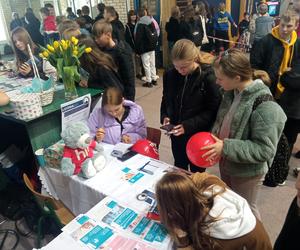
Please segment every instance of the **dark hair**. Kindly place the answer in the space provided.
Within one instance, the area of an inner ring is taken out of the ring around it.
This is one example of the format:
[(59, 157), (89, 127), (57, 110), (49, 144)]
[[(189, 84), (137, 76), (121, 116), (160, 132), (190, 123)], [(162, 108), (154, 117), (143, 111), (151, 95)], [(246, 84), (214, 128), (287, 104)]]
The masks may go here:
[(99, 12), (103, 13), (105, 8), (105, 4), (103, 3), (99, 3), (98, 5), (97, 3), (97, 8)]
[(92, 32), (93, 36), (98, 37), (99, 37), (103, 34), (108, 33), (112, 33), (112, 27), (111, 23), (104, 20), (100, 20), (96, 22), (95, 22), (92, 28)]
[(29, 7), (26, 8), (26, 13), (33, 13), (33, 9)]
[(50, 12), (48, 8), (46, 7), (42, 7), (40, 10), (40, 12), (46, 15), (47, 16), (51, 15), (50, 14)]
[(75, 22), (76, 20), (76, 22), (80, 27), (81, 28), (85, 28), (86, 23), (86, 19), (83, 17), (79, 17), (77, 18), (76, 18)]
[(145, 11), (146, 12), (145, 8), (140, 8), (138, 11), (138, 16), (141, 17), (146, 16), (146, 15)]
[(102, 96), (102, 107), (103, 107), (108, 104), (109, 105), (120, 105), (123, 101), (123, 95), (121, 89), (120, 89), (116, 87), (108, 87), (104, 92)]
[(77, 9), (76, 11), (77, 15), (81, 15), (82, 14), (82, 10), (81, 9)]
[(105, 11), (111, 15), (112, 17), (117, 18), (118, 16), (116, 11), (114, 7), (112, 6), (106, 6), (105, 9)]
[(72, 12), (72, 8), (71, 7), (67, 7), (66, 11), (69, 13), (70, 12)]
[(43, 6), (46, 8), (54, 8), (54, 7), (51, 3), (47, 3)]
[(82, 13), (85, 15), (89, 15), (90, 11), (89, 7), (86, 5), (82, 7)]
[(127, 23), (130, 24), (131, 22), (131, 16), (132, 16), (136, 15), (134, 10), (129, 10), (128, 14), (127, 15)]
[(95, 65), (99, 65), (108, 69), (112, 71), (117, 72), (117, 66), (116, 66), (114, 61), (111, 56), (101, 51), (98, 47), (94, 40), (89, 36), (82, 34), (78, 36), (79, 41), (79, 45), (84, 45), (87, 47), (91, 47), (92, 51), (89, 53), (85, 53), (80, 57), (80, 61), (82, 65), (86, 68), (89, 73), (95, 74), (97, 70), (97, 66), (96, 68)]

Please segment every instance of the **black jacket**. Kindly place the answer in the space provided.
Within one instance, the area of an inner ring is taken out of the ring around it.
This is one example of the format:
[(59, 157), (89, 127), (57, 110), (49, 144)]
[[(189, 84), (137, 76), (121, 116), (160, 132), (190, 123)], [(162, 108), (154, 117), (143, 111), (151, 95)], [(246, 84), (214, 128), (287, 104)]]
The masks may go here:
[[(203, 28), (201, 22), (198, 20), (190, 19), (188, 22), (184, 20), (181, 21), (179, 26), (181, 37), (182, 38), (188, 39), (194, 42), (196, 46), (201, 46), (204, 32), (203, 33)], [(195, 40), (195, 38), (200, 41), (201, 44), (197, 44), (197, 43)], [(196, 32), (198, 32), (198, 35), (194, 36), (196, 35), (192, 34)]]
[[(284, 52), (284, 48), (281, 42), (270, 34), (268, 34), (257, 42), (252, 50), (251, 49), (250, 60), (251, 64), (254, 69), (258, 69), (266, 71), (269, 75), (271, 79), (271, 85), (270, 89), (273, 95), (275, 94), (277, 82), (279, 77), (278, 73), (282, 60)], [(298, 39), (294, 46), (294, 51), (292, 60), (291, 64), (292, 68), (300, 56), (300, 42)]]
[[(138, 23), (137, 26), (135, 36), (135, 46), (137, 54), (141, 55), (142, 54), (155, 50), (155, 48), (153, 48), (153, 44), (150, 43), (147, 37), (146, 33), (146, 29), (147, 25), (143, 23)], [(155, 30), (155, 27), (153, 22), (150, 24), (153, 26), (152, 29)]]
[(170, 17), (169, 22), (166, 23), (165, 29), (167, 33), (167, 40), (170, 41), (174, 42), (174, 43), (178, 40), (182, 38), (182, 36), (181, 32), (179, 28), (180, 23), (179, 20), (173, 17)]
[[(164, 74), (163, 81), (163, 95), (161, 105), (161, 124), (166, 116), (170, 118), (170, 123), (175, 125), (182, 124), (185, 130), (185, 135), (190, 135), (202, 131), (209, 131), (214, 123), (218, 108), (220, 103), (221, 97), (212, 68), (209, 66), (203, 65), (201, 68), (201, 76), (199, 68), (198, 68), (191, 74), (186, 77), (179, 74), (176, 69), (172, 69)], [(187, 79), (185, 84), (185, 78)]]
[(121, 41), (125, 41), (125, 30), (124, 26), (121, 21), (118, 20), (118, 19), (114, 19), (116, 20), (111, 21), (112, 29), (113, 29), (112, 33), (112, 37), (114, 40)]
[(39, 20), (31, 13), (26, 13), (25, 15), (27, 22), (25, 25), (25, 28), (28, 32), (32, 39), (35, 44), (44, 46), (44, 38), (42, 34), (40, 32), (40, 26), (41, 24)]
[(126, 99), (134, 101), (135, 97), (135, 77), (133, 61), (132, 51), (129, 45), (124, 41), (118, 41), (120, 42), (114, 41), (116, 42), (116, 46), (112, 48), (102, 50), (105, 52), (112, 56), (112, 57), (118, 68), (118, 72), (120, 76), (122, 83), (124, 86), (124, 95)]
[(127, 23), (126, 26), (125, 37), (125, 41), (129, 44), (133, 51), (135, 51), (134, 33), (135, 25), (136, 24), (129, 23)]
[(299, 249), (299, 245), (300, 215), (300, 209), (297, 205), (297, 197), (295, 197), (290, 207), (287, 215), (282, 229), (276, 241), (274, 246), (274, 250), (295, 250)]

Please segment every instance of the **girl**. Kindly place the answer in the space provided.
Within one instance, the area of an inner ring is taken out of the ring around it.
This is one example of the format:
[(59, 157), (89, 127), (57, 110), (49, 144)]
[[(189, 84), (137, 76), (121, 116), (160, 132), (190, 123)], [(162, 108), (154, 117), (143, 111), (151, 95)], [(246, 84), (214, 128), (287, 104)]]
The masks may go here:
[(199, 49), (189, 40), (183, 39), (176, 42), (172, 50), (171, 57), (175, 68), (168, 71), (164, 74), (163, 83), (163, 95), (161, 105), (161, 123), (164, 125), (171, 124), (175, 126), (174, 129), (169, 132), (171, 139), (173, 155), (175, 159), (175, 166), (188, 170), (189, 164), (191, 171), (200, 171), (201, 169), (191, 164), (186, 155), (186, 145), (189, 138), (197, 132), (210, 130), (215, 120), (215, 116), (220, 102), (220, 98), (219, 89), (215, 82), (215, 77), (211, 67), (202, 63)]
[(221, 157), (219, 165), (222, 180), (234, 191), (243, 197), (248, 201), (253, 212), (259, 220), (261, 218), (256, 204), (261, 180), (266, 172), (275, 154), (279, 138), (283, 130), (286, 119), (284, 112), (276, 102), (271, 101), (267, 101), (260, 103), (254, 111), (253, 108), (254, 102), (267, 95), (271, 95), (269, 88), (259, 79), (253, 81), (253, 72), (248, 57), (242, 52), (237, 49), (230, 49), (215, 61), (214, 68), (217, 79), (217, 83), (223, 88), (224, 92), (223, 99), (218, 112), (215, 124), (212, 131), (215, 135), (216, 144), (201, 148), (209, 151), (202, 156), (209, 160), (215, 157)]
[(98, 142), (102, 141), (106, 143), (112, 144), (116, 144), (120, 142), (126, 143), (130, 143), (134, 144), (137, 140), (141, 139), (145, 139), (147, 134), (145, 120), (142, 108), (138, 105), (133, 102), (128, 100), (124, 100), (121, 90), (115, 87), (110, 87), (104, 91), (102, 98), (102, 107), (94, 109), (90, 116), (88, 121), (88, 125), (90, 129), (91, 134)]
[(109, 87), (117, 87), (123, 90), (123, 86), (121, 82), (120, 78), (117, 72), (117, 68), (112, 58), (108, 55), (102, 52), (91, 37), (85, 35), (81, 35), (77, 38), (79, 39), (79, 45), (85, 45), (92, 48), (91, 52), (87, 54), (83, 54), (80, 58), (81, 67), (89, 74), (88, 80), (83, 80), (79, 83), (81, 87), (85, 87), (98, 88), (105, 89)]
[(28, 45), (29, 45), (34, 56), (35, 61), (37, 65), (39, 73), (41, 78), (47, 79), (47, 76), (52, 75), (56, 79), (56, 70), (48, 61), (44, 60), (39, 57), (39, 50), (37, 46), (33, 42), (28, 32), (24, 28), (18, 27), (12, 31), (11, 39), (13, 44), (14, 51), (15, 51), (17, 71), (23, 77), (32, 77), (34, 76), (32, 64), (29, 54), (28, 49)]
[(218, 177), (203, 173), (197, 173), (190, 176), (177, 172), (172, 172), (164, 175), (160, 181), (156, 184), (156, 195), (161, 221), (166, 227), (177, 248), (189, 250), (195, 249), (199, 250), (203, 249), (208, 250), (238, 250), (242, 249), (247, 250), (257, 249), (264, 250), (271, 250), (272, 248), (269, 238), (261, 222), (255, 218), (246, 200), (229, 189)]

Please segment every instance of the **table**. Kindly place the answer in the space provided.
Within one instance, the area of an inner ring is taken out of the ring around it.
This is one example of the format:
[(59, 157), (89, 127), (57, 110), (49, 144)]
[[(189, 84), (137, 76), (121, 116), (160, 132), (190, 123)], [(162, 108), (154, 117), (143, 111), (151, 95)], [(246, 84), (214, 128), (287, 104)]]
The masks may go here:
[(110, 155), (115, 146), (103, 143), (104, 153), (107, 158), (107, 164), (105, 168), (90, 179), (85, 179), (78, 176), (63, 176), (59, 169), (46, 167), (40, 169), (38, 174), (45, 189), (53, 196), (61, 200), (77, 217), (62, 229), (62, 233), (42, 249), (46, 250), (63, 249), (77, 250), (84, 249), (95, 249), (92, 245), (101, 242), (101, 247), (108, 249), (120, 249), (124, 250), (139, 249), (151, 250), (158, 249), (167, 250), (172, 248), (172, 243), (165, 229), (158, 223), (148, 218), (147, 213), (150, 209), (156, 207), (155, 194), (154, 196), (155, 185), (160, 178), (167, 172), (174, 171), (175, 167), (168, 164), (139, 154), (124, 162), (118, 160)]
[[(61, 116), (60, 105), (65, 102), (64, 95), (64, 90), (59, 90), (54, 93), (54, 98), (53, 102), (49, 105), (43, 107), (43, 115), (37, 118), (30, 120), (25, 121), (6, 114), (5, 111), (11, 110), (11, 106), (9, 105), (0, 108), (0, 135), (2, 142), (7, 142), (0, 145), (0, 151), (2, 150), (1, 146), (4, 147), (11, 142), (18, 141), (18, 136), (25, 136), (24, 140), (20, 143), (29, 143), (31, 147), (33, 152), (38, 149), (47, 147), (55, 143), (60, 139), (61, 127)], [(82, 96), (90, 93), (92, 97), (96, 97), (101, 95), (102, 90), (98, 89), (86, 88), (77, 87), (78, 96)]]
[(166, 171), (171, 171), (175, 168), (168, 164), (139, 154), (124, 162), (119, 161), (115, 158), (110, 156), (113, 146), (108, 144), (103, 144), (108, 163), (104, 169), (88, 180), (78, 176), (63, 176), (59, 169), (49, 168), (40, 168), (38, 175), (43, 185), (50, 194), (57, 199), (59, 199), (76, 215), (85, 213), (108, 195), (113, 198), (119, 200), (132, 207), (140, 213), (152, 205), (153, 200), (149, 199), (142, 202), (136, 198), (140, 193), (146, 193), (149, 197), (154, 195), (155, 184)]

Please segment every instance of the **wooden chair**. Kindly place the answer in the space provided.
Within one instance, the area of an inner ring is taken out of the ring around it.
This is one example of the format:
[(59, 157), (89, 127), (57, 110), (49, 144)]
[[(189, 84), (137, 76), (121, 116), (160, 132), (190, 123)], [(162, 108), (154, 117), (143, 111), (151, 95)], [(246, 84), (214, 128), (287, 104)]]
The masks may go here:
[(160, 144), (161, 138), (161, 130), (159, 129), (154, 128), (150, 127), (147, 127), (147, 139), (152, 142), (156, 144), (156, 145), (158, 149)]
[(53, 197), (44, 195), (34, 190), (33, 186), (30, 180), (26, 174), (24, 172), (23, 177), (23, 179), (26, 186), (32, 193), (35, 198), (35, 199), (41, 210), (41, 216), (38, 221), (38, 229), (37, 227), (38, 235), (38, 241), (37, 246), (39, 249), (41, 239), (44, 236), (42, 230), (43, 221), (47, 218), (51, 217), (57, 223), (59, 227), (62, 227), (67, 224), (72, 220), (75, 218), (75, 217), (69, 209), (64, 206), (62, 202), (55, 200)]

